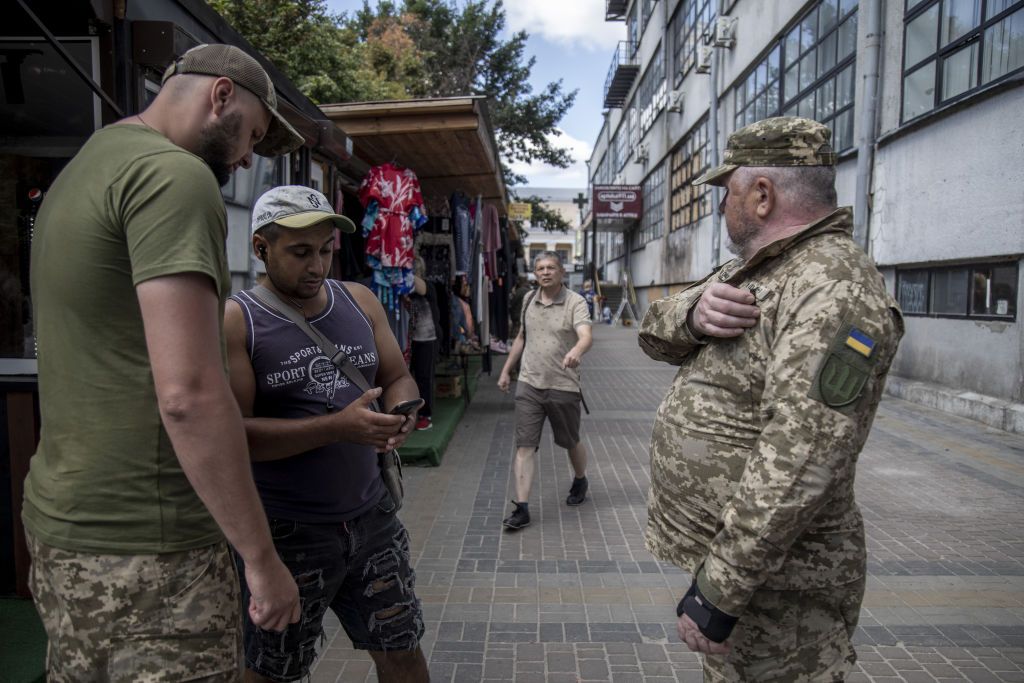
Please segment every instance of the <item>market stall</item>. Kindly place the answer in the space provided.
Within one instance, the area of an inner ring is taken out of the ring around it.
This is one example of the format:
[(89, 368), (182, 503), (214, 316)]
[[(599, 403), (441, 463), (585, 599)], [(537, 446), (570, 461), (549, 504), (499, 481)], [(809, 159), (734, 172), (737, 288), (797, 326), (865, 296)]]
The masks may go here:
[[(517, 231), (507, 222), (507, 195), (493, 131), (483, 96), (321, 105), (320, 110), (353, 140), (353, 158), (347, 175), (364, 178), (358, 190), (364, 241), (352, 250), (363, 257), (368, 270), (362, 272), (384, 305), (397, 338), (412, 360), (418, 321), (429, 310), (435, 322), (436, 404), (461, 413), (471, 393), (476, 366), (489, 373), (492, 352), (504, 353), (508, 338), (507, 301), (516, 275), (523, 267)], [(424, 456), (437, 463), (450, 436), (430, 430), (411, 439), (403, 456)], [(453, 432), (454, 422), (435, 411), (434, 426), (448, 425)], [(415, 291), (417, 277), (424, 284), (425, 295)], [(429, 442), (426, 452), (420, 453), (419, 444)], [(421, 393), (434, 390), (421, 384)]]

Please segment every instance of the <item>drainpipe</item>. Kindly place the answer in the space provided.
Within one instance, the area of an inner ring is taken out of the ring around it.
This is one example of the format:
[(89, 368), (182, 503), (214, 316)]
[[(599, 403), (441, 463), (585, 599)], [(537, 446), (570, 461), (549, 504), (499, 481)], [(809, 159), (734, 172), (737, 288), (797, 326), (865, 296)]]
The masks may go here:
[[(718, 122), (718, 74), (720, 63), (719, 51), (716, 47), (712, 52), (710, 75), (709, 135), (711, 142), (711, 151), (710, 168), (715, 168), (720, 164), (718, 150), (719, 141)], [(712, 268), (719, 266), (721, 250), (721, 216), (719, 211), (720, 195), (720, 188), (714, 184), (711, 188), (712, 194), (712, 224), (713, 228), (712, 243)], [(720, 0), (717, 3), (716, 17), (722, 16), (723, 4)]]
[[(660, 272), (658, 278), (662, 284), (664, 297), (668, 295), (668, 289), (666, 283), (668, 276), (670, 251), (669, 246), (669, 237), (671, 230), (671, 168), (672, 150), (669, 119), (672, 112), (668, 110), (672, 103), (672, 95), (674, 88), (675, 75), (673, 71), (674, 65), (670, 59), (669, 41), (674, 39), (671, 34), (669, 23), (669, 2), (663, 0), (662, 4), (664, 21), (662, 44), (666, 94), (667, 98), (663, 122), (663, 136), (665, 156), (662, 161), (669, 167), (665, 171), (665, 179), (664, 184), (669, 184), (668, 193), (663, 192), (663, 197), (667, 195), (668, 199), (662, 201), (662, 214), (663, 235), (661, 239), (661, 247)], [(653, 297), (649, 295), (648, 302), (661, 297)]]
[(859, 112), (858, 126), (860, 134), (858, 144), (856, 187), (854, 210), (854, 239), (870, 255), (871, 176), (873, 168), (876, 137), (876, 120), (879, 103), (878, 92), (881, 43), (881, 0), (861, 0), (859, 11), (866, 27), (864, 58), (862, 105)]

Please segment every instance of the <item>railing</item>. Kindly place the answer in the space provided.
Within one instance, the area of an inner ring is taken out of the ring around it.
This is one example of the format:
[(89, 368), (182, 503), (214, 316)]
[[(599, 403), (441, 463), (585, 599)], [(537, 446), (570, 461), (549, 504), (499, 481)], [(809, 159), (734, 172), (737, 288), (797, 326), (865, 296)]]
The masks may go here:
[(631, 41), (620, 41), (614, 53), (606, 79), (604, 91), (606, 107), (621, 107), (639, 69), (639, 65), (635, 43)]

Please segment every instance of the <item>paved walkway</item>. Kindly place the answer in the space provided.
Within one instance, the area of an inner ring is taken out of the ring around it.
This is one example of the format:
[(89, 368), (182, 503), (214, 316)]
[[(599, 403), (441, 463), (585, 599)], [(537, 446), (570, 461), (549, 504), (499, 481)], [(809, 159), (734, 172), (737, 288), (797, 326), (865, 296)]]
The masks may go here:
[[(531, 504), (532, 526), (518, 533), (502, 533), (500, 521), (509, 508), (514, 404), (495, 388), (496, 376), (484, 378), (440, 468), (406, 468), (408, 498), (402, 516), (410, 531), (427, 630), (423, 644), (434, 681), (481, 682), (702, 681), (701, 663), (674, 635), (674, 606), (690, 579), (678, 569), (655, 561), (642, 546), (648, 484), (648, 440), (655, 410), (674, 376), (671, 367), (649, 361), (637, 348), (633, 329), (599, 327), (584, 368), (585, 390), (593, 414), (584, 418), (585, 441), (592, 457), (590, 500), (578, 509), (563, 505), (572, 477), (563, 451), (556, 451), (546, 429)], [(894, 399), (884, 401), (859, 467), (858, 494), (869, 534), (870, 578), (857, 639), (860, 662), (850, 681), (1024, 681), (1024, 438)], [(353, 650), (331, 615), (326, 648), (313, 675), (313, 681), (375, 681), (368, 655)]]

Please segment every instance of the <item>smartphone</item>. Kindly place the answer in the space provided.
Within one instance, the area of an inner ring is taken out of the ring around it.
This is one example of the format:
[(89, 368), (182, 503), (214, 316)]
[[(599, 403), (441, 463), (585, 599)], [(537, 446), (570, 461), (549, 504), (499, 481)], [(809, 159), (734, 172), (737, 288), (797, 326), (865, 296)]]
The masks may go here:
[(389, 413), (393, 415), (403, 415), (408, 416), (424, 405), (425, 401), (421, 398), (419, 398), (401, 402), (393, 407)]

